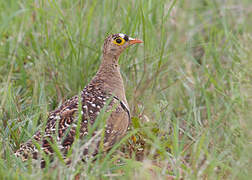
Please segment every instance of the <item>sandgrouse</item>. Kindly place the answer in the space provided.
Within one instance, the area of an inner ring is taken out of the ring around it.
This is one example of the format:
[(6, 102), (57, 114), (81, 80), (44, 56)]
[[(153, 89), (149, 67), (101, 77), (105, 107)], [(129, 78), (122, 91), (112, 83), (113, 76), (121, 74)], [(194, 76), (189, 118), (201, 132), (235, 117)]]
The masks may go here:
[[(29, 140), (25, 143), (21, 144), (20, 148), (15, 153), (16, 156), (21, 157), (23, 161), (27, 160), (29, 158), (37, 159), (38, 155), (38, 151), (33, 142), (37, 141), (40, 145), (42, 150), (47, 154), (53, 154), (52, 142), (55, 143), (62, 152), (66, 153), (73, 143), (75, 138), (78, 119), (78, 112), (81, 112), (80, 137), (81, 139), (88, 134), (89, 128), (94, 124), (97, 117), (105, 105), (107, 105), (107, 110), (111, 109), (111, 113), (106, 121), (104, 140), (104, 150), (107, 151), (119, 140), (125, 135), (130, 122), (130, 113), (128, 104), (126, 99), (124, 86), (122, 77), (121, 76), (118, 61), (119, 56), (125, 48), (133, 44), (142, 43), (142, 41), (137, 39), (132, 38), (124, 34), (120, 33), (121, 34), (115, 34), (108, 36), (105, 40), (103, 48), (103, 57), (98, 71), (87, 86), (82, 90), (80, 96), (75, 96), (65, 102), (57, 109), (49, 113), (48, 119), (44, 131), (39, 131)], [(88, 148), (85, 148), (83, 153), (84, 157), (88, 152)], [(98, 142), (96, 142), (96, 146), (98, 149)], [(81, 104), (81, 108), (77, 107)]]

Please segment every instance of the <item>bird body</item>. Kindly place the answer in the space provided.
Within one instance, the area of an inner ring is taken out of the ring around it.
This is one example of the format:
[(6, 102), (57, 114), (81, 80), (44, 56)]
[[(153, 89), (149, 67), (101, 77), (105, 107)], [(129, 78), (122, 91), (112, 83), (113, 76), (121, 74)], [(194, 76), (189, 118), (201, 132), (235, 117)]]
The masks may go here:
[[(124, 34), (114, 34), (107, 37), (104, 43), (102, 61), (98, 71), (90, 82), (81, 92), (80, 96), (75, 96), (65, 102), (57, 109), (49, 113), (48, 119), (44, 131), (39, 131), (29, 140), (25, 143), (21, 144), (20, 148), (16, 151), (15, 155), (22, 158), (23, 162), (30, 157), (37, 160), (38, 155), (38, 151), (33, 142), (35, 140), (41, 145), (41, 149), (47, 154), (53, 154), (54, 151), (51, 144), (56, 142), (58, 147), (63, 153), (67, 153), (75, 139), (79, 113), (81, 113), (80, 138), (82, 138), (88, 134), (88, 127), (94, 125), (96, 118), (107, 103), (107, 111), (112, 111), (106, 121), (104, 141), (104, 150), (107, 151), (119, 140), (125, 135), (130, 122), (130, 113), (129, 108), (125, 94), (125, 90), (122, 77), (121, 76), (118, 61), (119, 56), (125, 48), (132, 44), (139, 43), (143, 41), (131, 38)], [(88, 147), (83, 151), (84, 155), (88, 153)], [(98, 147), (100, 139), (96, 142), (92, 142)], [(81, 112), (79, 109), (79, 105), (81, 105)], [(56, 134), (56, 140), (53, 138)], [(97, 148), (95, 153), (98, 153)], [(96, 135), (94, 131), (93, 136)]]

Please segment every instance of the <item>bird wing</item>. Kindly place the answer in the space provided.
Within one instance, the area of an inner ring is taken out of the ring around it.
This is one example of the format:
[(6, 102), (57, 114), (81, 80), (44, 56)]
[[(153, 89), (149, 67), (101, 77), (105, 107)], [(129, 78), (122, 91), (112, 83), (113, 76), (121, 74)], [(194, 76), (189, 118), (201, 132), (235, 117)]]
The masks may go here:
[[(93, 84), (90, 84), (84, 88), (80, 95), (81, 99), (80, 102), (78, 96), (75, 96), (68, 100), (55, 110), (49, 113), (48, 120), (44, 131), (38, 131), (32, 138), (40, 143), (43, 151), (48, 154), (53, 154), (53, 149), (51, 145), (53, 143), (57, 143), (58, 148), (65, 153), (69, 150), (74, 140), (78, 121), (78, 111), (79, 101), (81, 104), (81, 113), (82, 115), (80, 131), (80, 136), (82, 137), (88, 134), (88, 124), (93, 125), (97, 116), (98, 116), (101, 110), (111, 97), (111, 101), (108, 108), (112, 108), (114, 104), (120, 105), (123, 110), (128, 114), (130, 114), (126, 106), (117, 98), (109, 94), (104, 91), (100, 87)], [(37, 160), (37, 149), (32, 142), (32, 140), (30, 140), (25, 143), (21, 145), (19, 150), (17, 150), (15, 154), (18, 156), (22, 156), (22, 159), (25, 160), (30, 156)], [(106, 127), (106, 132), (111, 132), (113, 127), (112, 123)], [(107, 139), (105, 136), (105, 140)]]

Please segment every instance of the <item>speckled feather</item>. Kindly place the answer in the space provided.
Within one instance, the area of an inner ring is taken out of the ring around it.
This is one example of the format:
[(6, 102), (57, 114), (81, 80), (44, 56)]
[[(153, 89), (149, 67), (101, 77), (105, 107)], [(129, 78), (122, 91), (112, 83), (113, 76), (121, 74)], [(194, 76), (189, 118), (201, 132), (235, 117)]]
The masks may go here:
[[(65, 154), (66, 154), (74, 141), (78, 119), (79, 106), (79, 102), (81, 102), (81, 109), (82, 119), (80, 129), (80, 138), (82, 138), (88, 134), (88, 128), (90, 123), (91, 127), (94, 124), (97, 117), (106, 103), (111, 100), (106, 110), (107, 111), (115, 107), (106, 121), (104, 143), (104, 150), (106, 151), (110, 149), (114, 144), (116, 142), (124, 136), (130, 123), (130, 114), (127, 101), (125, 96), (125, 92), (122, 78), (120, 73), (120, 69), (118, 63), (118, 59), (121, 52), (130, 45), (128, 41), (132, 39), (126, 35), (120, 34), (110, 35), (104, 42), (103, 55), (102, 61), (98, 72), (88, 85), (81, 91), (81, 100), (79, 101), (78, 96), (75, 96), (65, 102), (57, 109), (49, 113), (48, 120), (44, 131), (39, 131), (29, 140), (25, 143), (21, 145), (19, 149), (15, 153), (16, 156), (21, 157), (23, 161), (27, 160), (30, 157), (34, 159), (38, 159), (38, 151), (33, 142), (36, 141), (40, 144), (42, 150), (47, 154), (53, 154), (54, 152), (51, 143), (56, 143), (59, 149)], [(126, 43), (122, 46), (117, 46), (112, 43), (113, 40), (119, 37), (124, 38)], [(88, 152), (88, 147), (82, 150), (84, 157)], [(96, 150), (100, 140), (95, 142)]]
[[(41, 132), (37, 132), (33, 137), (33, 139), (41, 143), (41, 148), (48, 154), (52, 154), (53, 150), (50, 145), (49, 141), (54, 142), (52, 137), (56, 131), (56, 125), (58, 121), (58, 133), (57, 140), (58, 148), (66, 153), (69, 149), (74, 141), (77, 122), (78, 102), (79, 104), (78, 96), (74, 96), (63, 104), (57, 109), (54, 111), (50, 112), (43, 137), (41, 137)], [(88, 134), (88, 122), (92, 125), (94, 124), (96, 118), (99, 114), (101, 110), (109, 99), (112, 96), (112, 99), (109, 105), (111, 108), (114, 104), (118, 103), (120, 106), (116, 108), (116, 111), (120, 111), (122, 110), (129, 113), (127, 108), (118, 98), (107, 93), (103, 91), (101, 87), (90, 83), (87, 87), (85, 87), (81, 93), (82, 112), (82, 119), (80, 131), (80, 138)], [(38, 151), (34, 145), (31, 140), (22, 145), (16, 153), (17, 156), (21, 156), (24, 161), (30, 156), (36, 160)], [(104, 144), (110, 147), (115, 143), (115, 137), (113, 142), (108, 142), (108, 140), (112, 134), (116, 135), (116, 130), (113, 130), (113, 124), (107, 124), (105, 132)], [(69, 131), (66, 130), (70, 127)], [(69, 132), (66, 134), (64, 133)]]

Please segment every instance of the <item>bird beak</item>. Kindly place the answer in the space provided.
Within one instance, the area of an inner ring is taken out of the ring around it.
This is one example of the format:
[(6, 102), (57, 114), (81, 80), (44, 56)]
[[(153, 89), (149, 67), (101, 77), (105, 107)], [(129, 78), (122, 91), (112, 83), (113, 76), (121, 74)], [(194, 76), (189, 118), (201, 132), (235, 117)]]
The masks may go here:
[(129, 43), (130, 45), (138, 43), (143, 43), (143, 41), (138, 39), (130, 38), (129, 39)]

